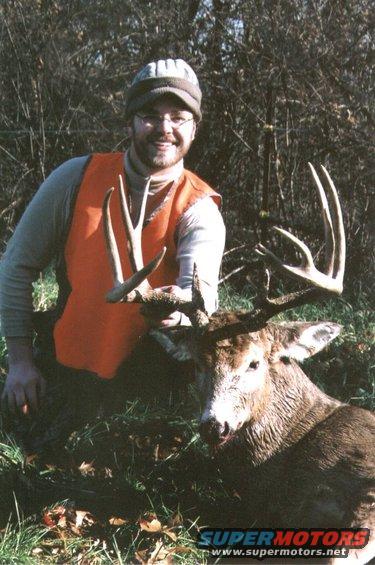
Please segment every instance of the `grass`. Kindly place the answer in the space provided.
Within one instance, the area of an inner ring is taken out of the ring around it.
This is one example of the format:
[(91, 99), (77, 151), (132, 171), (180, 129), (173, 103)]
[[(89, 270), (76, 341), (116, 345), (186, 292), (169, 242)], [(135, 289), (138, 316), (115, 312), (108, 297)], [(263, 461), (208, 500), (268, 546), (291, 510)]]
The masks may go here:
[[(42, 458), (25, 458), (20, 448), (4, 431), (0, 432), (0, 563), (21, 564), (70, 563), (74, 564), (177, 563), (186, 564), (207, 562), (207, 555), (194, 547), (198, 528), (206, 525), (223, 526), (223, 513), (226, 527), (242, 525), (238, 499), (226, 489), (208, 451), (199, 438), (196, 415), (198, 408), (192, 388), (191, 394), (167, 408), (135, 401), (124, 401), (122, 410), (106, 419), (98, 419), (71, 435), (64, 447)], [(306, 364), (306, 373), (329, 393), (344, 400), (371, 408), (374, 402), (374, 385), (372, 380), (374, 316), (366, 299), (358, 299), (355, 306), (341, 299), (322, 305), (305, 307), (288, 314), (289, 319), (330, 319), (343, 324), (343, 333), (330, 347)], [(39, 307), (46, 308), (54, 300), (55, 286), (49, 277), (46, 284), (41, 281), (36, 285), (35, 300)], [(249, 308), (251, 301), (245, 296), (236, 295), (228, 286), (221, 289), (221, 302), (227, 308)], [(2, 342), (0, 353), (0, 370), (5, 376), (5, 349)]]
[[(8, 522), (4, 526), (0, 548), (0, 562), (35, 563), (63, 562), (76, 563), (128, 563), (136, 560), (146, 562), (157, 550), (164, 559), (169, 554), (177, 562), (185, 563), (206, 562), (204, 552), (195, 548), (197, 528), (211, 522), (224, 500), (227, 504), (235, 504), (224, 490), (218, 477), (213, 480), (214, 470), (209, 456), (198, 436), (195, 422), (188, 418), (191, 409), (184, 404), (178, 405), (170, 413), (136, 402), (124, 404), (124, 411), (104, 421), (96, 421), (71, 437), (64, 448), (51, 459), (24, 461), (17, 446), (7, 442), (5, 437), (0, 447), (0, 476), (4, 477), (2, 493), (8, 484), (9, 497), (2, 497), (2, 519)], [(17, 545), (22, 544), (22, 553), (17, 553)]]

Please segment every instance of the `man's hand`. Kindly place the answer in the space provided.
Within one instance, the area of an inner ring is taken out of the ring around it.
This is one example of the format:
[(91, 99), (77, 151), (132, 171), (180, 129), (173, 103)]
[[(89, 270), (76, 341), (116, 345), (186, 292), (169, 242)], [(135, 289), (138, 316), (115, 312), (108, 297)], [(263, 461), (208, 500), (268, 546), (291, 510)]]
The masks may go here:
[(39, 408), (42, 397), (45, 391), (45, 381), (34, 364), (26, 363), (22, 363), (10, 367), (2, 395), (2, 400), (4, 407), (14, 414), (20, 412), (25, 415), (37, 412)]
[(25, 415), (29, 415), (38, 411), (43, 396), (45, 392), (45, 381), (40, 372), (33, 362), (31, 341), (27, 338), (8, 338), (7, 342), (9, 365), (9, 369), (2, 396), (2, 408), (9, 411), (13, 414), (20, 413)]
[[(141, 309), (142, 314), (144, 315), (151, 328), (170, 327), (175, 326), (180, 324), (182, 315), (179, 311), (172, 311), (168, 308), (149, 305), (143, 305)], [(172, 285), (168, 286), (165, 286), (154, 289), (156, 291), (169, 293), (181, 298), (188, 300), (191, 298), (191, 293), (190, 289), (182, 289), (176, 285)]]

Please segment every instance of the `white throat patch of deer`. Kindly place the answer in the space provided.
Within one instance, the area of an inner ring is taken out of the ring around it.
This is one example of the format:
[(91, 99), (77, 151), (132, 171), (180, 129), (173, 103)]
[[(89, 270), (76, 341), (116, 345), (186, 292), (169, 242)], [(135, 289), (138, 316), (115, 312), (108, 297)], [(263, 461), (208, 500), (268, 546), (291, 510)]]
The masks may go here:
[(327, 396), (309, 380), (297, 363), (318, 352), (338, 335), (341, 326), (331, 322), (272, 323), (267, 321), (280, 312), (314, 301), (340, 295), (342, 291), (345, 262), (345, 237), (341, 210), (336, 190), (328, 172), (322, 167), (322, 182), (310, 164), (321, 204), (325, 235), (325, 263), (322, 272), (316, 268), (311, 253), (305, 244), (284, 230), (273, 228), (296, 247), (302, 257), (300, 266), (287, 265), (263, 245), (258, 244), (256, 251), (271, 267), (295, 279), (310, 284), (308, 288), (276, 298), (268, 297), (268, 287), (261, 290), (252, 311), (217, 312), (208, 318), (205, 309), (196, 268), (193, 277), (192, 300), (188, 302), (155, 293), (148, 284), (146, 278), (162, 259), (162, 254), (143, 268), (139, 227), (143, 222), (142, 216), (134, 229), (124, 203), (124, 216), (135, 274), (127, 281), (123, 282), (110, 225), (108, 195), (104, 209), (107, 239), (111, 263), (114, 267), (115, 288), (108, 295), (109, 301), (133, 301), (145, 303), (161, 301), (186, 314), (191, 320), (191, 328), (168, 331), (153, 331), (153, 335), (168, 352), (177, 359), (192, 358), (195, 362), (198, 385), (202, 401), (201, 432), (203, 438), (215, 451), (218, 462), (248, 508), (250, 522), (269, 527), (363, 527), (372, 529), (372, 540), (365, 548), (350, 556), (357, 563), (367, 563), (375, 554), (374, 530), (375, 526), (375, 418), (372, 413), (355, 406), (347, 405)]

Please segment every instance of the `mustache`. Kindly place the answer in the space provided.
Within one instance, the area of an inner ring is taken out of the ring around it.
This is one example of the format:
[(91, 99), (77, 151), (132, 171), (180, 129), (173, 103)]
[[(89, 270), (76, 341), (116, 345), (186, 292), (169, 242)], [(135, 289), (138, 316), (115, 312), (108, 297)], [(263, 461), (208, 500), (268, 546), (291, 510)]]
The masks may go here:
[(173, 137), (161, 136), (163, 135), (150, 134), (152, 135), (148, 136), (148, 141), (153, 142), (158, 142), (156, 141), (163, 142), (169, 142), (175, 144), (177, 144), (177, 140)]

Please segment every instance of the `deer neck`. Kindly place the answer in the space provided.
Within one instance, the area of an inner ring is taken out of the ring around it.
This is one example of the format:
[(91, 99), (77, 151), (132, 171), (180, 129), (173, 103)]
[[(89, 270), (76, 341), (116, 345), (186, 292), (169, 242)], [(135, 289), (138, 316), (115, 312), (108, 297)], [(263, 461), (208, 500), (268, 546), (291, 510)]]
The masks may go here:
[(340, 403), (326, 395), (311, 382), (296, 363), (292, 361), (289, 365), (275, 368), (270, 375), (268, 400), (263, 411), (256, 420), (249, 422), (242, 430), (242, 440), (246, 442), (246, 451), (251, 458), (252, 464), (256, 466), (275, 456), (282, 454), (301, 439), (318, 422), (325, 419)]

